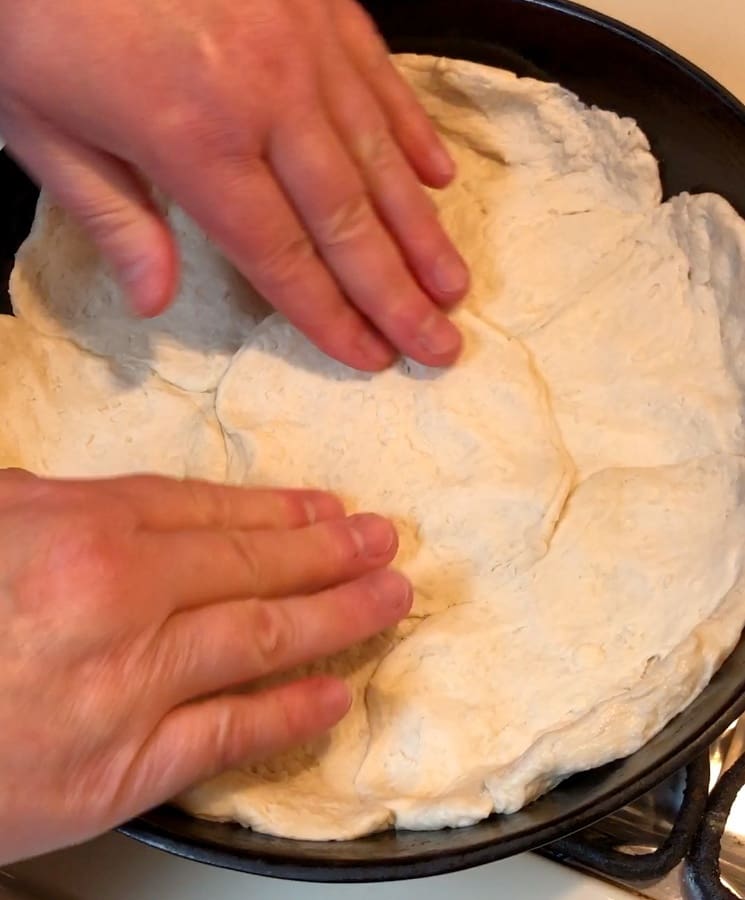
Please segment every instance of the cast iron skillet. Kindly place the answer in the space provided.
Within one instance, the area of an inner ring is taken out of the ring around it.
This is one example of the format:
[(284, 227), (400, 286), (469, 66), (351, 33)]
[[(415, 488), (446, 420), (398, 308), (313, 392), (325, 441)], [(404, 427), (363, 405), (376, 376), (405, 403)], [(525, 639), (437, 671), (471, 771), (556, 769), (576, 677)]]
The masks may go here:
[[(620, 24), (572, 4), (550, 0), (369, 0), (368, 6), (394, 50), (423, 52), (465, 58), (511, 69), (523, 75), (559, 81), (589, 102), (635, 117), (651, 139), (655, 154), (661, 161), (666, 194), (711, 190), (722, 194), (745, 216), (745, 109), (719, 85), (667, 49)], [(633, 800), (693, 758), (745, 710), (745, 637), (700, 698), (641, 750), (628, 759), (574, 777), (516, 815), (494, 817), (472, 828), (428, 833), (392, 832), (342, 843), (296, 842), (260, 835), (233, 825), (202, 822), (164, 806), (124, 826), (121, 831), (150, 845), (198, 861), (257, 874), (299, 880), (338, 882), (382, 881), (435, 875), (482, 864), (546, 844), (591, 824)], [(7, 276), (15, 249), (29, 229), (36, 190), (0, 153), (0, 278)]]

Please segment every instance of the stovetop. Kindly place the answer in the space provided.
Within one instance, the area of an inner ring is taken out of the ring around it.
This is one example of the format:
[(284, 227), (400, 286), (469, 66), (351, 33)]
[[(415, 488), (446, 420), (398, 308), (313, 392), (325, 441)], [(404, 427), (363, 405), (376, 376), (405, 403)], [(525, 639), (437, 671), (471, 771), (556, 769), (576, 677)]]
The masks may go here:
[(745, 719), (739, 719), (711, 746), (708, 756), (695, 761), (685, 772), (678, 773), (638, 801), (576, 836), (546, 848), (545, 855), (554, 860), (630, 888), (640, 895), (655, 900), (720, 900), (731, 897), (745, 897), (745, 790), (739, 791), (745, 781)]

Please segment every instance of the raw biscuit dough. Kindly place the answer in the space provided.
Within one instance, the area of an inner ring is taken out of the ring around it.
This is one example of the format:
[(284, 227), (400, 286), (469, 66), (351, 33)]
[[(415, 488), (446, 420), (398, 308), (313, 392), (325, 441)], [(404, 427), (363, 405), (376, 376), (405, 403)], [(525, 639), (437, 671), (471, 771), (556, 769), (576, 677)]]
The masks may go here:
[(663, 204), (657, 164), (635, 122), (584, 105), (564, 89), (470, 63), (404, 55), (397, 58), (460, 164), (456, 184), (433, 196), (443, 220), (473, 267), (473, 291), (456, 317), (466, 339), (463, 360), (450, 371), (431, 371), (404, 360), (379, 376), (362, 375), (326, 358), (255, 295), (177, 209), (169, 208), (186, 258), (181, 301), (160, 323), (133, 323), (124, 317), (110, 276), (77, 230), (45, 200), (12, 279), (14, 307), (26, 323), (1, 323), (7, 360), (0, 370), (0, 462), (61, 475), (148, 468), (250, 483), (326, 487), (342, 493), (350, 510), (375, 509), (394, 518), (402, 534), (398, 563), (416, 584), (412, 616), (385, 635), (304, 670), (341, 674), (352, 686), (351, 712), (327, 737), (265, 763), (229, 771), (182, 795), (177, 802), (199, 816), (239, 822), (270, 834), (318, 840), (350, 838), (392, 826), (420, 829), (469, 825), (493, 813), (515, 811), (568, 775), (633, 752), (691, 702), (734, 646), (745, 621), (745, 460), (743, 456), (745, 225), (722, 198), (685, 195)]
[(161, 198), (159, 204), (175, 236), (180, 255), (180, 284), (175, 303), (162, 315), (154, 319), (140, 319), (130, 313), (117, 282), (89, 239), (45, 192), (40, 199), (32, 231), (19, 252), (11, 280), (11, 293), (14, 313), (45, 335), (67, 338), (85, 350), (108, 357), (149, 366), (164, 380), (188, 391), (213, 391), (242, 341), (268, 312), (266, 304), (207, 240), (199, 228), (180, 209)]
[(721, 333), (742, 321), (742, 313), (727, 309), (733, 291), (741, 288), (740, 272), (732, 269), (742, 258), (742, 244), (735, 244), (733, 257), (721, 257), (721, 240), (732, 226), (733, 212), (722, 199), (708, 195), (693, 197), (683, 195), (658, 208), (583, 284), (572, 302), (543, 325), (522, 337), (551, 389), (553, 410), (567, 446), (582, 478), (605, 467), (666, 465), (719, 452), (740, 454), (745, 443), (742, 395), (742, 355), (739, 337)]
[(0, 467), (22, 467), (41, 476), (72, 477), (107, 477), (138, 472), (226, 481), (227, 472), (225, 443), (214, 412), (214, 398), (206, 394), (186, 394), (170, 386), (145, 366), (108, 360), (83, 352), (70, 342), (37, 334), (22, 320), (0, 315)]
[(283, 836), (302, 837), (311, 840), (333, 840), (342, 835), (352, 838), (384, 829), (394, 823), (393, 815), (377, 797), (362, 799), (355, 785), (356, 775), (364, 760), (370, 735), (365, 698), (367, 687), (376, 668), (395, 643), (392, 635), (375, 638), (332, 659), (306, 668), (300, 674), (317, 674), (322, 672), (344, 678), (351, 689), (352, 705), (349, 712), (329, 736), (250, 768), (229, 771), (193, 789), (179, 799), (180, 805), (202, 817), (222, 821), (235, 820), (262, 832)]
[[(496, 812), (513, 812), (576, 769), (605, 763), (637, 748), (700, 692), (732, 647), (743, 621), (745, 544), (745, 458), (718, 455), (669, 467), (603, 470), (581, 484), (570, 499), (546, 557), (500, 590), (498, 604), (491, 599), (458, 606), (429, 620), (382, 661), (367, 692), (372, 738), (356, 783), (362, 797), (383, 798), (401, 827), (448, 824), (451, 804), (478, 809), (486, 794)], [(707, 498), (707, 515), (700, 516), (702, 496)]]
[[(507, 580), (542, 556), (575, 476), (553, 419), (545, 389), (522, 345), (464, 310), (455, 315), (466, 342), (461, 365), (437, 372), (404, 360), (387, 371), (370, 377), (332, 362), (277, 314), (264, 321), (235, 359), (217, 394), (217, 412), (231, 449), (236, 480), (318, 487), (339, 493), (357, 509), (375, 509), (397, 521), (402, 537), (398, 562), (417, 585), (414, 616), (478, 598), (483, 587), (477, 575), (485, 568), (491, 573), (487, 594), (497, 580)], [(315, 427), (324, 420), (335, 423), (331, 429)], [(488, 530), (473, 524), (489, 520)]]
[(517, 337), (572, 301), (580, 281), (592, 271), (660, 204), (661, 188), (657, 163), (649, 151), (648, 139), (631, 120), (585, 106), (561, 86), (517, 78), (510, 73), (459, 61), (402, 56), (399, 63), (446, 139), (459, 168), (457, 182), (444, 193), (433, 195), (444, 223), (471, 264), (473, 287), (468, 300), (468, 307)]

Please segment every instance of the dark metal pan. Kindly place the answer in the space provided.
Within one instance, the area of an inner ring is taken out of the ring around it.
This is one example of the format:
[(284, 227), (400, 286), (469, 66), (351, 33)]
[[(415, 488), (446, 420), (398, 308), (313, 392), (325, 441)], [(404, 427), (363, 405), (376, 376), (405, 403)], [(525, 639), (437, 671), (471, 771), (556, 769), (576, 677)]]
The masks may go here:
[[(368, 6), (394, 50), (424, 52), (469, 59), (508, 68), (521, 74), (558, 81), (578, 93), (583, 100), (636, 118), (649, 137), (661, 163), (666, 194), (711, 190), (722, 194), (745, 216), (745, 107), (710, 78), (661, 45), (609, 19), (572, 4), (548, 0), (369, 0)], [(696, 756), (745, 709), (745, 639), (741, 643), (699, 699), (641, 750), (625, 760), (576, 776), (514, 816), (496, 816), (471, 828), (427, 833), (394, 831), (349, 842), (329, 843), (297, 842), (269, 837), (231, 825), (198, 821), (165, 806), (125, 825), (121, 831), (152, 846), (205, 863), (268, 876), (311, 881), (346, 882), (395, 880), (451, 872), (536, 848), (581, 829), (630, 802)], [(35, 192), (16, 168), (0, 155), (0, 278), (8, 273), (13, 253), (30, 226)]]

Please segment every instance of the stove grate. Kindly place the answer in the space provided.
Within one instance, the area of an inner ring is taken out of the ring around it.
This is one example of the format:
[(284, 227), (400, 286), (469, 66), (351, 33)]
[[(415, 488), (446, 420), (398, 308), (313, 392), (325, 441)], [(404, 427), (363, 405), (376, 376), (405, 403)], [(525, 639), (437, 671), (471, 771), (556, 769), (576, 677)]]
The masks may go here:
[(636, 853), (622, 850), (612, 838), (590, 836), (582, 832), (551, 844), (542, 851), (548, 857), (558, 862), (580, 865), (609, 878), (627, 882), (647, 882), (659, 879), (671, 872), (687, 855), (706, 810), (710, 775), (709, 752), (688, 765), (686, 772), (686, 785), (682, 802), (669, 834), (662, 844), (655, 851), (648, 853)]
[(745, 784), (745, 755), (743, 755), (720, 777), (709, 798), (704, 815), (696, 832), (688, 856), (686, 878), (694, 896), (703, 900), (738, 900), (738, 896), (726, 887), (721, 881), (720, 862), (722, 839), (730, 812), (739, 792)]
[(600, 828), (591, 828), (542, 848), (541, 854), (555, 861), (588, 871), (609, 880), (631, 886), (651, 885), (662, 881), (681, 865), (685, 894), (696, 900), (740, 900), (740, 895), (735, 893), (723, 882), (721, 870), (722, 844), (731, 811), (740, 791), (745, 785), (745, 752), (724, 769), (710, 793), (711, 777), (710, 756), (709, 752), (690, 764), (685, 771), (685, 789), (669, 833), (653, 852), (642, 852), (647, 843), (631, 846), (628, 829), (614, 835)]

